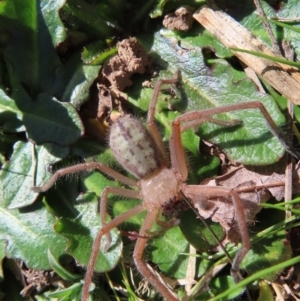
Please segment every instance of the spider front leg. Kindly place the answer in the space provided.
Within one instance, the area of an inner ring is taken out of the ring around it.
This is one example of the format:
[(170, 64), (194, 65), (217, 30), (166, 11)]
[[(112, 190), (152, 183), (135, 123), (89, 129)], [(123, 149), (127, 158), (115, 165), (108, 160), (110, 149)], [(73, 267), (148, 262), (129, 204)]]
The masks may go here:
[[(173, 158), (174, 161), (179, 161), (183, 154), (183, 147), (179, 145), (179, 141), (181, 141), (180, 134), (181, 132), (199, 125), (205, 122), (209, 122), (216, 123), (216, 120), (210, 116), (217, 114), (240, 110), (253, 109), (259, 109), (263, 115), (270, 131), (280, 142), (287, 152), (297, 159), (300, 159), (300, 153), (294, 149), (292, 145), (288, 142), (278, 128), (270, 115), (264, 106), (260, 101), (251, 101), (253, 102), (248, 102), (233, 104), (228, 105), (204, 110), (200, 111), (194, 111), (188, 112), (182, 115), (177, 117), (172, 123), (172, 133), (170, 141), (170, 147), (171, 149), (171, 144), (181, 149), (178, 152), (178, 158)], [(233, 123), (233, 125), (237, 124), (236, 119)], [(177, 156), (176, 152), (174, 155)]]
[(165, 164), (169, 161), (168, 158), (161, 136), (155, 124), (154, 120), (155, 112), (159, 94), (161, 89), (162, 84), (175, 84), (178, 82), (179, 78), (179, 70), (177, 70), (175, 74), (174, 78), (166, 79), (159, 79), (156, 84), (154, 90), (152, 98), (149, 106), (147, 118), (147, 123), (153, 139), (154, 139), (160, 156)]

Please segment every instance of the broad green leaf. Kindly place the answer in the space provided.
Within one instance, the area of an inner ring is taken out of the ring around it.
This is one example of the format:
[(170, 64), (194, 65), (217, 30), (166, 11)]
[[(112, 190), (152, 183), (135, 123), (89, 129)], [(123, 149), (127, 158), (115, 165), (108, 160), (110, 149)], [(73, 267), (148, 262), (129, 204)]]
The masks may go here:
[(0, 196), (1, 204), (4, 208), (8, 207), (11, 209), (24, 207), (32, 204), (37, 198), (38, 194), (31, 191), (31, 187), (40, 185), (48, 180), (51, 174), (47, 170), (48, 166), (54, 163), (64, 157), (68, 154), (68, 149), (55, 146), (51, 144), (45, 144), (42, 146), (37, 146), (35, 149), (33, 144), (29, 143), (19, 142), (15, 144), (15, 146), (11, 161), (7, 162), (2, 168), (0, 175)]
[[(79, 300), (80, 296), (80, 292), (82, 288), (82, 284), (80, 283), (76, 283), (65, 289), (58, 289), (57, 291), (53, 292), (47, 294), (47, 297), (51, 298), (55, 298), (56, 301), (58, 297), (60, 300), (62, 300), (61, 298), (65, 298), (63, 300)], [(75, 298), (77, 299), (74, 299)]]
[[(179, 69), (181, 71), (183, 87), (187, 100), (187, 111), (196, 110), (201, 110), (219, 106), (226, 106), (226, 104), (260, 100), (265, 106), (276, 123), (280, 126), (284, 124), (284, 118), (273, 99), (266, 95), (259, 93), (253, 83), (248, 78), (241, 78), (241, 75), (235, 70), (233, 70), (227, 62), (223, 60), (216, 60), (212, 66), (207, 66), (204, 59), (200, 48), (194, 48), (191, 37), (187, 43), (184, 39), (181, 42), (181, 46), (184, 51), (180, 53), (175, 36), (171, 38), (171, 32), (162, 30), (155, 34), (154, 44), (151, 50), (158, 53), (163, 64), (172, 64), (171, 70)], [(226, 127), (208, 123), (201, 126), (198, 131), (201, 138), (208, 140), (216, 144), (227, 153), (228, 156), (235, 161), (241, 162), (245, 164), (260, 165), (269, 164), (278, 161), (284, 152), (284, 149), (279, 141), (269, 131), (264, 117), (258, 109), (234, 111), (213, 117), (223, 120), (242, 120), (243, 126)]]
[[(201, 221), (197, 217), (193, 211), (189, 210), (181, 214), (180, 228), (186, 239), (200, 252), (205, 252), (213, 248), (218, 246), (218, 243), (209, 231)], [(206, 221), (216, 235), (221, 242), (224, 238), (224, 232), (222, 228), (219, 224), (214, 223), (207, 219)]]
[(168, 230), (160, 237), (154, 237), (152, 241), (150, 249), (151, 251), (151, 260), (158, 265), (161, 271), (178, 279), (184, 279), (186, 276), (188, 261), (188, 256), (181, 254), (189, 252), (189, 245), (182, 233), (178, 227), (171, 228), (173, 229)]
[[(48, 204), (50, 210), (52, 210), (54, 215), (60, 218), (59, 219), (54, 226), (56, 232), (68, 238), (68, 243), (66, 251), (75, 258), (77, 262), (87, 267), (92, 250), (92, 246), (94, 239), (101, 227), (101, 220), (97, 211), (97, 205), (98, 199), (95, 193), (91, 192), (78, 197), (78, 198), (74, 204), (74, 208), (71, 208), (70, 204), (67, 204), (65, 200), (63, 204), (54, 203), (52, 202)], [(99, 272), (104, 272), (113, 269), (120, 259), (122, 244), (117, 233), (116, 229), (111, 231), (112, 242), (107, 252), (103, 251), (105, 245), (106, 237), (103, 238), (97, 262), (96, 263), (95, 270)]]
[(94, 6), (82, 0), (68, 0), (62, 8), (61, 12), (61, 16), (62, 20), (66, 23), (68, 27), (85, 32), (92, 38), (96, 38), (101, 39), (112, 36), (113, 30), (112, 24), (101, 18), (97, 12)]
[[(229, 276), (222, 276), (218, 277), (211, 282), (209, 286), (210, 294), (212, 295), (216, 295), (220, 292), (227, 290), (225, 289), (233, 288), (235, 285), (233, 278)], [(231, 300), (240, 296), (244, 292), (244, 288), (239, 288), (235, 290), (232, 293), (227, 296), (227, 300)]]
[(83, 133), (83, 126), (80, 118), (77, 112), (71, 104), (60, 102), (55, 98), (43, 93), (39, 95), (35, 101), (31, 100), (26, 92), (20, 85), (17, 90), (14, 91), (13, 96), (18, 107), (22, 112), (22, 120), (28, 132), (28, 137), (37, 144), (52, 142), (62, 146), (67, 146), (81, 137)]
[(79, 109), (81, 104), (86, 101), (89, 96), (89, 90), (91, 86), (97, 77), (99, 70), (99, 66), (90, 66), (84, 65), (80, 57), (80, 53), (78, 52), (73, 55), (65, 64), (56, 69), (56, 76), (54, 86), (54, 94), (60, 101), (72, 103), (75, 108)]
[(60, 61), (55, 49), (58, 43), (62, 42), (65, 37), (65, 31), (59, 18), (58, 13), (64, 2), (63, 0), (54, 1), (38, 0), (27, 1), (15, 0), (5, 1), (0, 3), (0, 24), (3, 31), (7, 36), (7, 41), (3, 53), (6, 62), (11, 64), (13, 69), (13, 75), (16, 81), (20, 83), (24, 86), (31, 97), (35, 98), (39, 93), (51, 91), (54, 81), (55, 73), (55, 69), (61, 65)]
[[(251, 275), (258, 271), (274, 266), (291, 258), (292, 254), (291, 246), (287, 242), (287, 233), (285, 229), (276, 231), (268, 235), (264, 235), (261, 240), (253, 243), (250, 250), (247, 254), (242, 263), (242, 267)], [(281, 211), (269, 209), (268, 214), (268, 219), (260, 222), (259, 228), (262, 229), (265, 227), (271, 226), (283, 220), (284, 220), (283, 215)], [(280, 271), (277, 270), (272, 273), (264, 275), (264, 279), (271, 281), (275, 279)]]
[[(261, 1), (264, 11), (267, 17), (268, 18), (283, 19), (291, 25), (299, 30), (300, 29), (299, 22), (299, 15), (300, 11), (299, 4), (298, 0), (292, 0), (285, 2), (281, 2), (280, 7), (278, 7), (278, 3), (275, 1), (266, 2), (268, 1)], [(247, 28), (254, 34), (266, 42), (271, 45), (270, 39), (263, 25), (262, 21), (256, 13), (245, 14), (244, 8), (242, 11), (238, 6), (235, 6), (235, 10), (234, 16), (239, 20), (241, 24)], [(290, 29), (280, 27), (275, 24), (270, 23), (273, 32), (278, 41), (284, 41), (288, 43), (295, 52), (298, 56), (299, 54), (300, 39), (298, 33)], [(253, 1), (246, 1), (250, 8), (252, 4), (253, 13), (256, 10), (253, 6)], [(244, 5), (245, 0), (241, 5)]]
[(2, 90), (0, 90), (0, 117), (1, 127), (3, 131), (6, 131), (11, 133), (16, 132), (25, 131), (25, 129), (22, 122), (22, 113), (18, 108), (15, 103), (13, 99), (6, 95), (6, 93)]
[(42, 203), (40, 202), (21, 210), (16, 209), (12, 210), (6, 209), (2, 199), (1, 198), (0, 209), (0, 240), (5, 240), (6, 244), (5, 253), (7, 257), (16, 258), (23, 260), (29, 268), (36, 269), (50, 269), (51, 267), (48, 260), (47, 253), (48, 248), (52, 247), (54, 257), (57, 259), (65, 253), (64, 249), (66, 243), (66, 239), (54, 232), (53, 226), (55, 219), (52, 215), (48, 213)]

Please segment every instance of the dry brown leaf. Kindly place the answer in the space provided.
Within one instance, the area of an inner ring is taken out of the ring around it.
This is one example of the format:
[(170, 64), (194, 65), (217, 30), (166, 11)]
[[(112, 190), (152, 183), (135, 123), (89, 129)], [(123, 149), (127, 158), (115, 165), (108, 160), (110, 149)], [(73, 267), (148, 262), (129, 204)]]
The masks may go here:
[[(239, 167), (235, 168), (228, 173), (212, 179), (208, 179), (202, 182), (201, 185), (214, 186), (221, 186), (229, 188), (233, 188), (238, 191), (244, 207), (246, 219), (249, 224), (254, 223), (256, 214), (261, 210), (261, 206), (258, 205), (262, 202), (267, 202), (272, 196), (279, 201), (283, 199), (284, 195), (284, 183), (285, 175), (274, 172), (270, 174), (262, 174), (253, 170), (248, 169), (243, 166)], [(193, 202), (200, 215), (205, 218), (210, 218), (215, 222), (220, 223), (226, 233), (226, 237), (223, 243), (232, 242), (236, 243), (241, 239), (237, 228), (232, 200), (224, 197), (217, 197), (208, 199), (202, 198)], [(299, 191), (300, 187), (299, 183), (299, 171), (294, 171), (294, 181), (293, 185), (295, 189), (295, 193)], [(282, 183), (282, 186), (269, 188), (260, 188), (275, 183)], [(246, 190), (250, 192), (240, 192)]]

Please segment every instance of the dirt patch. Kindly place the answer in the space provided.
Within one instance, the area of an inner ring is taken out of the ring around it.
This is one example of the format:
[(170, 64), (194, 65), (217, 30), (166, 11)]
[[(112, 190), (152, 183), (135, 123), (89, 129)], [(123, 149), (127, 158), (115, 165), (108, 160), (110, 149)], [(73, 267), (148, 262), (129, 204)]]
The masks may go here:
[(108, 80), (110, 84), (110, 89), (115, 91), (116, 95), (118, 91), (123, 91), (127, 87), (131, 86), (132, 82), (130, 79), (131, 75), (135, 73), (143, 74), (150, 63), (149, 58), (146, 52), (138, 42), (136, 38), (128, 38), (117, 44), (118, 50), (118, 54), (110, 59), (104, 66), (102, 70), (102, 74), (103, 78)]
[(141, 74), (145, 73), (146, 69), (150, 66), (151, 62), (147, 53), (139, 43), (136, 38), (129, 38), (117, 43), (118, 53), (107, 61), (100, 72), (97, 84), (97, 95), (94, 97), (84, 105), (81, 111), (81, 116), (85, 126), (86, 132), (91, 135), (103, 139), (106, 130), (112, 116), (111, 114), (112, 110), (116, 108), (117, 113), (113, 114), (113, 118), (117, 118), (119, 116), (124, 114), (123, 107), (127, 100), (127, 95), (123, 93), (124, 89), (132, 85), (131, 76), (136, 73)]
[(167, 28), (171, 30), (186, 31), (188, 31), (192, 26), (194, 21), (193, 14), (195, 11), (195, 9), (189, 6), (182, 6), (174, 12), (166, 15), (163, 21), (163, 25)]

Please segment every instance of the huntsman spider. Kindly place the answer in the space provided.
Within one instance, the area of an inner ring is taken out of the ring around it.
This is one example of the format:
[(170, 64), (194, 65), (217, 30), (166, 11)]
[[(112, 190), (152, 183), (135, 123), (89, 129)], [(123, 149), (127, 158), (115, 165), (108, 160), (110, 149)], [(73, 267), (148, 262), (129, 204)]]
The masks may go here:
[[(100, 213), (102, 221), (102, 226), (94, 241), (92, 252), (85, 277), (82, 295), (82, 301), (87, 301), (95, 264), (99, 251), (102, 237), (105, 235), (107, 239), (105, 250), (109, 248), (111, 240), (109, 232), (116, 227), (131, 217), (145, 211), (147, 213), (136, 240), (133, 256), (134, 262), (138, 271), (166, 300), (173, 301), (180, 300), (155, 273), (149, 265), (143, 261), (143, 255), (152, 226), (157, 220), (157, 216), (164, 210), (164, 206), (170, 202), (180, 202), (184, 196), (190, 200), (191, 204), (198, 198), (223, 197), (232, 199), (236, 221), (241, 238), (242, 246), (232, 262), (231, 272), (235, 276), (238, 272), (240, 263), (250, 248), (250, 241), (243, 207), (238, 192), (233, 189), (224, 187), (212, 187), (201, 185), (192, 185), (186, 184), (188, 173), (181, 137), (181, 132), (205, 122), (218, 122), (210, 116), (217, 114), (236, 110), (259, 109), (264, 116), (272, 133), (277, 137), (288, 151), (295, 155), (283, 138), (276, 125), (261, 102), (255, 101), (229, 105), (200, 111), (191, 111), (175, 118), (172, 123), (172, 131), (169, 143), (170, 159), (154, 121), (155, 110), (158, 96), (162, 84), (175, 84), (178, 80), (178, 71), (174, 79), (160, 79), (156, 84), (148, 112), (146, 128), (140, 120), (126, 115), (117, 119), (111, 126), (109, 140), (109, 145), (116, 159), (122, 166), (126, 170), (136, 177), (137, 182), (100, 163), (84, 163), (58, 170), (44, 186), (31, 188), (36, 192), (45, 192), (62, 176), (84, 170), (97, 169), (101, 172), (121, 182), (129, 188), (106, 187), (102, 192), (100, 206)], [(108, 193), (141, 200), (141, 204), (123, 213), (106, 223)]]

